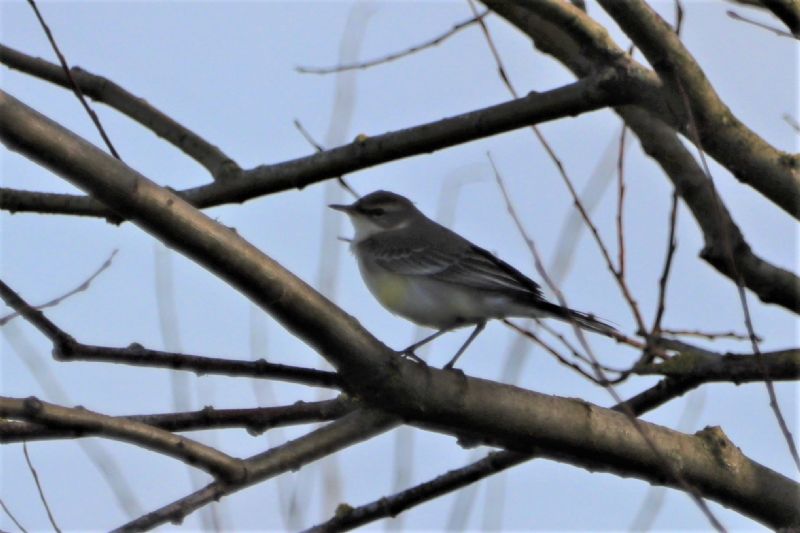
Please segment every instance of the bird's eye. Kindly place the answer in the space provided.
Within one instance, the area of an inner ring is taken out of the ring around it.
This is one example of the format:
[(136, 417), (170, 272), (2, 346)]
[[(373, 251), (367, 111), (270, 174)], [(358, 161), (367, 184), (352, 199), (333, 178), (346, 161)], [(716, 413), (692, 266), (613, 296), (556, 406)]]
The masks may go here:
[(374, 216), (379, 217), (384, 215), (385, 214), (385, 210), (382, 208), (375, 208), (371, 210), (371, 214)]

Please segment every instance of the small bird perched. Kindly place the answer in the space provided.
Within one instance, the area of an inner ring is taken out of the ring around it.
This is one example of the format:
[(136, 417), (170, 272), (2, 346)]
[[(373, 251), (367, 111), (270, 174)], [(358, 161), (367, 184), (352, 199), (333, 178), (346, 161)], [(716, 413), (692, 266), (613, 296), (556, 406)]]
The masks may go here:
[(617, 330), (588, 314), (554, 304), (544, 299), (539, 285), (505, 262), (427, 217), (406, 198), (388, 191), (376, 191), (349, 205), (332, 205), (328, 206), (348, 214), (356, 231), (351, 245), (366, 285), (379, 302), (390, 311), (420, 325), (436, 329), (435, 333), (408, 347), (402, 353), (422, 362), (413, 351), (444, 333), (463, 326), (474, 325), (474, 329), (466, 341), (444, 368), (449, 369), (484, 328), (488, 320), (510, 317), (551, 317), (574, 323), (585, 329), (608, 335)]

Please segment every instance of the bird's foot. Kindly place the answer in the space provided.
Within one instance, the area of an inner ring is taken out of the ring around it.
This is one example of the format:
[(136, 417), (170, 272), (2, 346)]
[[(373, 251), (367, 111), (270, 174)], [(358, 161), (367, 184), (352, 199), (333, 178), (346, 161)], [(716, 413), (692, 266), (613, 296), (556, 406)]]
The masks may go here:
[(413, 349), (408, 349), (398, 352), (401, 357), (406, 358), (425, 366), (428, 366), (426, 362), (414, 353)]
[(448, 371), (454, 372), (463, 376), (465, 375), (462, 369), (456, 368), (453, 366), (453, 362), (451, 361), (452, 362), (448, 363), (442, 367), (443, 370)]

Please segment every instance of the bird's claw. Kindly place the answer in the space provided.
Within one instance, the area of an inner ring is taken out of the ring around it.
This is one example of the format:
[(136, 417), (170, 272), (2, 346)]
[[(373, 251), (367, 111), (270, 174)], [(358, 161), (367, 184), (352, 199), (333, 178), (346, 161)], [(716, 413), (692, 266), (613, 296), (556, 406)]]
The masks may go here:
[(407, 349), (400, 352), (399, 353), (400, 356), (411, 360), (425, 366), (428, 366), (426, 362), (414, 353), (414, 350)]

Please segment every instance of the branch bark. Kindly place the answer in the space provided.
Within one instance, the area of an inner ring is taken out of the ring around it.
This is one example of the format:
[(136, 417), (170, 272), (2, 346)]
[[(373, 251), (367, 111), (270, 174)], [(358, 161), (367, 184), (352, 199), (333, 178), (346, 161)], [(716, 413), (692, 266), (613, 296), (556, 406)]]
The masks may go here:
[[(304, 157), (272, 165), (265, 165), (243, 172), (236, 180), (223, 180), (182, 191), (178, 194), (195, 207), (203, 208), (249, 200), (264, 195), (307, 186), (314, 183), (397, 159), (422, 154), (530, 125), (596, 110), (611, 105), (635, 102), (643, 92), (641, 85), (648, 82), (629, 77), (611, 70), (607, 70), (567, 86), (542, 93), (533, 93), (519, 99), (429, 123), (372, 137), (360, 136), (350, 144)], [(91, 198), (4, 189), (0, 189), (0, 208), (15, 212), (50, 212), (88, 216), (101, 216), (114, 221), (120, 214), (109, 210), (95, 198)]]

